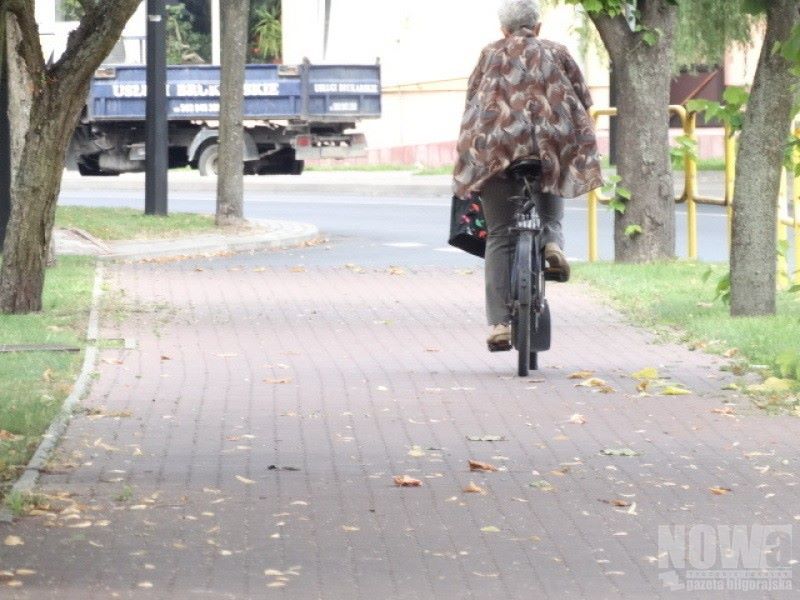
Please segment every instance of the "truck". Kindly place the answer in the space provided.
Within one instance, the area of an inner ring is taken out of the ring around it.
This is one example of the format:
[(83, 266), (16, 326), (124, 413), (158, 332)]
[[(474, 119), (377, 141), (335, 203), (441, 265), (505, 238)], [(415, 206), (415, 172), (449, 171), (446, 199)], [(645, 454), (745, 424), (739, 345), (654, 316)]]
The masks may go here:
[[(306, 60), (297, 65), (247, 65), (243, 90), (245, 147), (242, 167), (247, 174), (301, 174), (307, 159), (359, 157), (366, 153), (365, 135), (353, 131), (361, 120), (381, 117), (381, 88), (380, 65), (344, 65), (312, 64)], [(146, 66), (121, 65), (102, 65), (93, 78), (85, 109), (72, 138), (66, 166), (88, 176), (111, 175), (145, 170)], [(208, 65), (168, 66), (167, 80), (169, 168), (191, 167), (206, 176), (217, 173), (220, 67)]]

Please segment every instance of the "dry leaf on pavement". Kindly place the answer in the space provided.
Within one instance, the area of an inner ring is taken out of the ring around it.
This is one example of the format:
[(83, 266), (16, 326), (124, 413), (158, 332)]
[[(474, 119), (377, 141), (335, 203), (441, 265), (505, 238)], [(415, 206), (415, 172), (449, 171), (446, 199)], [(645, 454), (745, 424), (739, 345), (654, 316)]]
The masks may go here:
[(660, 390), (660, 395), (668, 396), (687, 395), (691, 395), (692, 391), (685, 388), (680, 387), (676, 386), (666, 386)]
[(578, 413), (574, 413), (568, 420), (569, 423), (582, 425), (586, 423), (587, 421), (586, 417), (583, 415)]
[(581, 371), (574, 372), (568, 375), (567, 379), (586, 379), (591, 377), (594, 375), (594, 371), (584, 370), (579, 370)]
[(422, 481), (412, 478), (407, 475), (398, 475), (394, 476), (393, 480), (396, 486), (405, 487), (418, 487), (422, 485)]
[(475, 483), (471, 481), (468, 485), (463, 488), (463, 493), (477, 493), (482, 495), (486, 493), (485, 489), (475, 484)]
[(611, 499), (613, 500), (600, 499), (601, 502), (611, 505), (615, 507), (624, 507), (626, 508), (631, 506), (631, 503), (628, 501), (620, 499)]
[(24, 545), (24, 541), (20, 537), (13, 535), (8, 535), (4, 540), (4, 545), (9, 546), (13, 546)]
[(634, 379), (641, 380), (655, 380), (659, 379), (659, 373), (657, 369), (653, 367), (647, 367), (631, 374)]
[(499, 470), (494, 466), (488, 463), (472, 460), (468, 460), (470, 471), (493, 472)]
[(712, 494), (717, 495), (724, 495), (729, 493), (732, 491), (730, 488), (719, 486), (714, 486), (709, 488), (709, 490)]
[(607, 394), (615, 392), (614, 388), (607, 384), (605, 380), (599, 378), (593, 377), (589, 378), (584, 380), (577, 384), (576, 383), (576, 387), (586, 387), (590, 388), (595, 389), (601, 393)]
[(236, 479), (242, 483), (245, 484), (250, 485), (255, 483), (255, 481), (244, 477), (240, 475), (236, 475)]

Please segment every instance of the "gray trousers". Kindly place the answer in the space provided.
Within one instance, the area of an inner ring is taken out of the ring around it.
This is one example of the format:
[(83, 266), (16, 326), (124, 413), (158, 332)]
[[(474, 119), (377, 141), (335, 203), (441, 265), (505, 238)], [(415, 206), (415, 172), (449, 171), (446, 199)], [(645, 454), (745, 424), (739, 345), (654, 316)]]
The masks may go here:
[[(486, 311), (489, 326), (510, 321), (511, 282), (510, 277), (517, 235), (510, 229), (514, 224), (516, 206), (507, 200), (512, 196), (523, 195), (523, 184), (512, 180), (496, 176), (485, 183), (480, 195), (488, 231), (488, 236), (485, 257)], [(542, 223), (544, 243), (555, 242), (560, 248), (564, 249), (564, 238), (562, 228), (562, 223), (564, 212), (564, 203), (562, 198), (549, 194), (540, 194), (537, 204), (537, 212)]]

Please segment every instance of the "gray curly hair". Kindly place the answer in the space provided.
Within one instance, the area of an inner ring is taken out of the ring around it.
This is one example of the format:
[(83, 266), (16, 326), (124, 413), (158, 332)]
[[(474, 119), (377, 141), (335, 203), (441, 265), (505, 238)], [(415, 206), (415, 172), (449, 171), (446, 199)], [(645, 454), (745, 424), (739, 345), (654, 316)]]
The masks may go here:
[(498, 12), (501, 25), (504, 29), (512, 33), (524, 27), (530, 28), (538, 24), (540, 17), (540, 9), (537, 0), (503, 0)]

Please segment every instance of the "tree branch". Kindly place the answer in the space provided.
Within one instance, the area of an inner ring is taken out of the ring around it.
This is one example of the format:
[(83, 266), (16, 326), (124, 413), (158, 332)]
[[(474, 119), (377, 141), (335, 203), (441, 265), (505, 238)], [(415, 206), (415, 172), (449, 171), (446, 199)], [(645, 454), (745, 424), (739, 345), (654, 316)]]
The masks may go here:
[(10, 0), (8, 4), (9, 14), (15, 16), (21, 35), (21, 40), (17, 50), (24, 62), (29, 75), (35, 85), (39, 85), (41, 81), (41, 76), (45, 69), (45, 64), (40, 42), (38, 26), (35, 19), (34, 3), (21, 0)]
[(589, 16), (597, 29), (606, 48), (613, 62), (628, 51), (633, 39), (633, 34), (625, 17), (620, 14), (613, 17), (603, 13), (589, 12)]
[(73, 82), (79, 82), (89, 77), (112, 50), (126, 24), (142, 0), (107, 0), (101, 3), (95, 3), (90, 0), (82, 0), (81, 4), (85, 9), (85, 13), (77, 29), (70, 34), (65, 52), (50, 69), (52, 76), (60, 84), (69, 85)]

